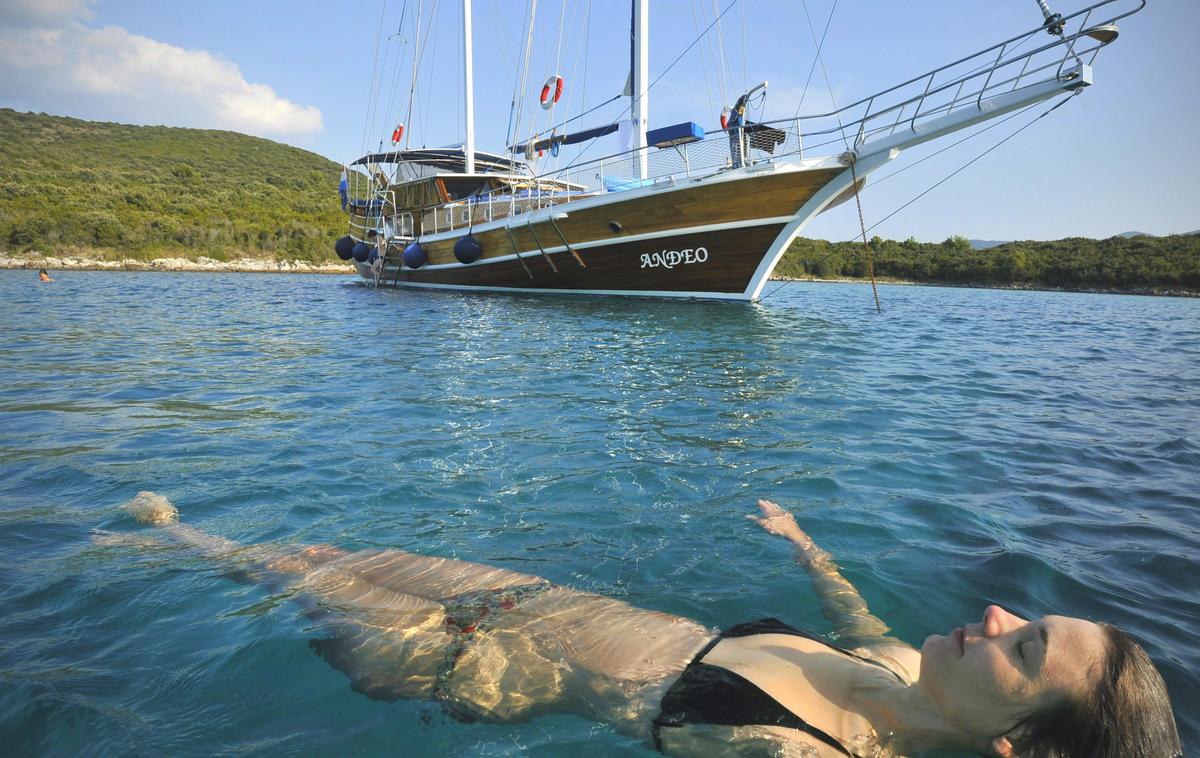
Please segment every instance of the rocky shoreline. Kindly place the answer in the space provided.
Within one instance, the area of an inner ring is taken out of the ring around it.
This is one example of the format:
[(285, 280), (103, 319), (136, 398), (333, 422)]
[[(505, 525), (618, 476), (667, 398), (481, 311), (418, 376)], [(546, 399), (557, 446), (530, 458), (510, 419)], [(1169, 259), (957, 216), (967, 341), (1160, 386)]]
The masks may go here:
[(221, 261), (201, 256), (194, 260), (179, 258), (157, 258), (150, 260), (125, 259), (113, 260), (83, 256), (65, 256), (42, 255), (13, 258), (0, 253), (0, 269), (65, 270), (203, 272), (278, 273), (355, 274), (354, 266), (342, 263), (323, 263), (317, 264), (301, 261), (244, 258), (228, 261)]

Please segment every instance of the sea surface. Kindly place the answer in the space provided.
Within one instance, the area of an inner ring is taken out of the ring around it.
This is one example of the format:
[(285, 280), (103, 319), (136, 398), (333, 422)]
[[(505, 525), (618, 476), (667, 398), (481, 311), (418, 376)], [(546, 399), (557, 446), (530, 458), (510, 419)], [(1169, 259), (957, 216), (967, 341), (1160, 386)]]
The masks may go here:
[(0, 751), (7, 755), (651, 755), (605, 725), (564, 714), (517, 725), (459, 724), (430, 702), (370, 700), (309, 649), (314, 630), (300, 607), (184, 549), (161, 542), (117, 509), (140, 490), (160, 492), (178, 506), (183, 522), (241, 543), (330, 543), (349, 549), (387, 547), (496, 564), (722, 627), (766, 616), (826, 632), (809, 584), (786, 544), (745, 519), (759, 496), (777, 500), (833, 555), (879, 616), (911, 643), (977, 619), (989, 602), (1032, 616), (1053, 612), (1111, 621), (1142, 640), (1166, 677), (1186, 747), (1200, 747), (1200, 300), (884, 285), (879, 315), (866, 285), (772, 284), (762, 304), (490, 295), (373, 289), (343, 276), (66, 272), (41, 285), (32, 271), (0, 271)]

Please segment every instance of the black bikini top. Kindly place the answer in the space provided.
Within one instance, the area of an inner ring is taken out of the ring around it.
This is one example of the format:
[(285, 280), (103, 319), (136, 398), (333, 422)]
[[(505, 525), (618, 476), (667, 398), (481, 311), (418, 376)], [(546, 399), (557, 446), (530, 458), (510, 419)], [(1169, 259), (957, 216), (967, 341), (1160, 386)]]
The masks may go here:
[(713, 639), (695, 656), (681, 675), (670, 687), (662, 699), (660, 714), (652, 721), (652, 734), (656, 749), (662, 753), (661, 729), (679, 727), (689, 724), (711, 724), (733, 726), (760, 725), (788, 727), (802, 731), (831, 746), (849, 758), (860, 758), (833, 736), (807, 723), (749, 680), (723, 667), (703, 663), (702, 659), (723, 639), (764, 634), (787, 634), (817, 641), (845, 655), (886, 670), (902, 684), (907, 684), (901, 676), (884, 665), (829, 643), (817, 636), (790, 626), (773, 617), (731, 627)]

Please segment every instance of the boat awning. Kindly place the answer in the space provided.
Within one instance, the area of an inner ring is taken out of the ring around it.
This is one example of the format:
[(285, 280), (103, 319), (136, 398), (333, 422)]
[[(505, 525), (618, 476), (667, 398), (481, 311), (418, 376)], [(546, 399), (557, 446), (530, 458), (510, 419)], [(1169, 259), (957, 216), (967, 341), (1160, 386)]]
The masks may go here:
[[(414, 163), (453, 173), (465, 173), (466, 161), (465, 151), (461, 148), (423, 148), (419, 149), (392, 151), (368, 154), (354, 161), (351, 165)], [(475, 151), (475, 173), (499, 172), (524, 174), (528, 173), (528, 166), (524, 162), (481, 151)]]
[[(614, 123), (577, 132), (557, 135), (535, 141), (532, 145), (532, 150), (544, 150), (550, 148), (552, 144), (567, 145), (575, 144), (609, 134), (618, 131), (618, 124)], [(508, 149), (515, 153), (526, 150), (526, 144), (512, 146)]]

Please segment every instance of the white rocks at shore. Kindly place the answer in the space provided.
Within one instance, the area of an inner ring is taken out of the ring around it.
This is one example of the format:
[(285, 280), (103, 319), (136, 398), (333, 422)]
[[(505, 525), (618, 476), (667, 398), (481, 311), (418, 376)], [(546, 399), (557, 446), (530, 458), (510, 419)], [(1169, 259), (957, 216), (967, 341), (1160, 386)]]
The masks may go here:
[(67, 270), (203, 272), (299, 273), (352, 274), (355, 270), (352, 265), (341, 263), (327, 263), (315, 264), (302, 261), (279, 261), (264, 259), (245, 258), (229, 261), (220, 261), (202, 256), (194, 260), (179, 258), (158, 258), (148, 261), (131, 259), (117, 260), (104, 260), (85, 257), (38, 255), (11, 257), (0, 254), (0, 268)]

